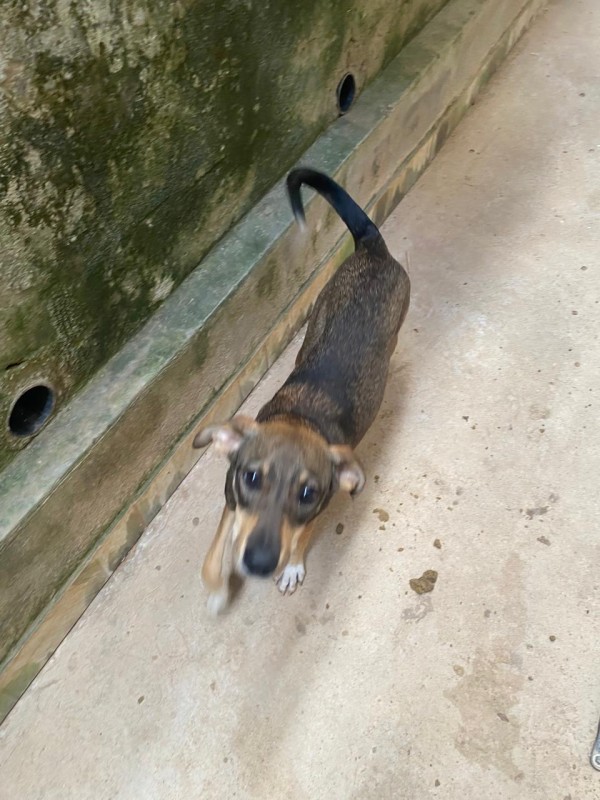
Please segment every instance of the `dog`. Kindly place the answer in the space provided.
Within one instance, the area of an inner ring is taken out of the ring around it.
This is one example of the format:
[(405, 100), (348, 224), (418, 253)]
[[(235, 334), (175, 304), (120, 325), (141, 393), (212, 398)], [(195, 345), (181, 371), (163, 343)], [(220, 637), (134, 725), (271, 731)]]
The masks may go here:
[(255, 420), (240, 415), (221, 425), (210, 426), (197, 433), (192, 446), (200, 449), (211, 443), (230, 460), (225, 485), (225, 504), (220, 523), (203, 565), (202, 579), (209, 592), (208, 609), (216, 615), (229, 603), (229, 579), (233, 571), (242, 576), (274, 576), (282, 593), (292, 593), (305, 579), (304, 559), (316, 519), (338, 489), (354, 496), (363, 489), (366, 477), (353, 451), (374, 421), (383, 400), (391, 356), (410, 303), (410, 280), (405, 270), (391, 255), (376, 225), (340, 185), (326, 174), (304, 167), (288, 173), (287, 188), (294, 217), (301, 226), (306, 226), (300, 187), (307, 185), (322, 195), (339, 215), (354, 238), (355, 250), (336, 271), (320, 294), (309, 317), (305, 337), (291, 374), (271, 400), (261, 409)]

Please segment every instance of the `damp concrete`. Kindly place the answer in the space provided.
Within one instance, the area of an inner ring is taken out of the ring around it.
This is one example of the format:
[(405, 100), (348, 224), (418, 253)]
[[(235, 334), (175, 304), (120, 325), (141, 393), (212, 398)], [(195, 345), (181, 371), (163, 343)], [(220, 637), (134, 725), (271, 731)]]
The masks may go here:
[[(424, 175), (382, 228), (392, 253), (409, 262), (414, 298), (392, 364), (387, 394), (379, 417), (358, 450), (369, 480), (359, 498), (338, 497), (321, 519), (319, 536), (308, 556), (306, 582), (292, 597), (281, 597), (272, 582), (248, 582), (226, 615), (209, 618), (198, 571), (220, 516), (225, 464), (209, 450), (173, 495), (0, 728), (0, 796), (13, 799), (194, 798), (388, 800), (491, 798), (495, 800), (581, 800), (600, 797), (600, 777), (588, 760), (600, 713), (600, 599), (597, 476), (600, 470), (598, 316), (600, 305), (600, 7), (592, 0), (549, 3)], [(298, 336), (249, 398), (243, 410), (254, 413), (284, 380), (300, 343)], [(408, 583), (430, 570), (438, 575), (432, 590), (418, 596)]]

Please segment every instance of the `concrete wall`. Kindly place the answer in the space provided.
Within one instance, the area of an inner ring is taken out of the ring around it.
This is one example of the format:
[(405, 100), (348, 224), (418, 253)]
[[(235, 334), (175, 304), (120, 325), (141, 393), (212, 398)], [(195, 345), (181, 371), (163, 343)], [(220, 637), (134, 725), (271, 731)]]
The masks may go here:
[(284, 171), (337, 115), (335, 88), (346, 71), (354, 73), (359, 91), (444, 4), (445, 0), (281, 0), (274, 2), (187, 0), (40, 0), (30, 3), (8, 0), (0, 7), (0, 238), (2, 274), (0, 285), (0, 468), (30, 437), (12, 435), (7, 425), (14, 400), (34, 384), (47, 383), (55, 394), (55, 410), (124, 342), (200, 261), (204, 253)]

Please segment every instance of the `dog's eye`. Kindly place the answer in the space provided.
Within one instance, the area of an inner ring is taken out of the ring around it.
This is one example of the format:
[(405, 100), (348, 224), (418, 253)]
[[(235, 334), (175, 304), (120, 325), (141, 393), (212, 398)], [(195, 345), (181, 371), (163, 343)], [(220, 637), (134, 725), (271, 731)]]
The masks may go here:
[(300, 489), (298, 497), (300, 503), (304, 505), (308, 505), (314, 503), (317, 496), (317, 492), (314, 486), (307, 485), (303, 485)]
[(262, 476), (260, 472), (256, 470), (248, 470), (243, 472), (243, 480), (246, 486), (251, 489), (256, 490), (260, 489), (262, 484)]

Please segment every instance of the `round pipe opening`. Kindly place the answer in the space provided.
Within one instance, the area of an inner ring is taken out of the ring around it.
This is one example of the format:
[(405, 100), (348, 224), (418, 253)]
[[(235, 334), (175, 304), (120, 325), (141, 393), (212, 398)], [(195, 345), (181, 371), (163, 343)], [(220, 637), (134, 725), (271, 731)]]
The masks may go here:
[(38, 384), (22, 392), (13, 404), (8, 421), (8, 428), (13, 435), (20, 437), (31, 436), (38, 432), (48, 419), (53, 411), (55, 400), (54, 392), (50, 387), (44, 384)]
[(356, 84), (355, 79), (352, 73), (347, 73), (341, 80), (336, 91), (337, 103), (340, 114), (345, 114), (350, 108), (354, 101), (356, 93)]

